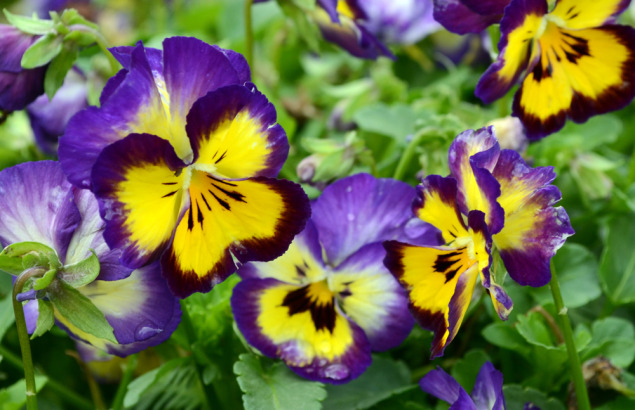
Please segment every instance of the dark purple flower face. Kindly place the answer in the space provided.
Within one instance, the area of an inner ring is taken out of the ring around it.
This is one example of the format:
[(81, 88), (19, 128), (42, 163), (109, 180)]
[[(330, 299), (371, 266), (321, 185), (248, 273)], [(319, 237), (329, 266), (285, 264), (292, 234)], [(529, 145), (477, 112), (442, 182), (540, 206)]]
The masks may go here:
[(510, 0), (434, 0), (434, 18), (449, 31), (459, 34), (475, 33), (479, 33), (492, 24), (498, 23), (502, 18), (505, 7), (509, 4)]
[(25, 51), (37, 40), (37, 36), (26, 34), (11, 26), (0, 25), (0, 110), (9, 112), (23, 109), (38, 96), (44, 93), (44, 75), (47, 67), (39, 67), (29, 70), (21, 68), (21, 60)]

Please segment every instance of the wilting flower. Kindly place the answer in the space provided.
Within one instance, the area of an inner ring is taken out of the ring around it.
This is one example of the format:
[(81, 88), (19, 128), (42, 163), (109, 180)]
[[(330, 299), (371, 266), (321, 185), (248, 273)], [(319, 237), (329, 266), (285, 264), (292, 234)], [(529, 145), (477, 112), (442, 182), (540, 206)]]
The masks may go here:
[(505, 399), (503, 395), (503, 375), (489, 362), (485, 362), (481, 368), (477, 376), (471, 395), (468, 395), (462, 386), (451, 376), (440, 368), (428, 372), (420, 381), (420, 386), (423, 391), (436, 397), (450, 404), (452, 409), (473, 410), (503, 410), (506, 408)]
[(382, 247), (382, 240), (393, 239), (416, 244), (438, 243), (438, 232), (413, 216), (409, 208), (415, 194), (415, 190), (403, 182), (387, 179), (377, 179), (367, 174), (359, 174), (338, 181), (327, 187), (313, 205), (313, 214), (304, 231), (298, 235), (285, 254), (272, 262), (246, 264), (238, 272), (243, 279), (234, 289), (231, 301), (236, 323), (248, 342), (268, 356), (281, 358), (292, 370), (306, 378), (331, 383), (344, 383), (360, 375), (371, 362), (370, 350), (384, 350), (397, 346), (411, 331), (412, 318), (407, 309), (407, 298), (400, 286), (381, 263), (385, 253)]
[[(99, 309), (113, 329), (118, 345), (83, 331), (72, 324), (72, 320), (55, 310), (56, 323), (72, 336), (109, 353), (122, 356), (134, 353), (167, 340), (180, 321), (180, 306), (161, 277), (159, 263), (154, 263), (135, 270), (125, 268), (118, 263), (120, 251), (109, 249), (102, 235), (104, 224), (99, 215), (97, 202), (89, 191), (76, 189), (68, 183), (58, 163), (50, 160), (32, 163), (25, 163), (0, 171), (0, 210), (0, 245), (5, 246), (21, 242), (38, 242), (52, 248), (63, 265), (70, 265), (86, 259), (94, 251), (100, 262), (100, 272), (95, 280), (76, 289)], [(25, 314), (31, 331), (35, 329), (38, 313), (38, 302), (34, 300), (25, 304)]]
[(567, 118), (579, 123), (585, 121), (591, 116), (619, 109), (629, 104), (635, 95), (635, 28), (613, 24), (616, 18), (631, 2), (622, 0), (590, 1), (558, 0), (550, 12), (546, 0), (513, 0), (506, 9), (500, 25), (502, 36), (498, 46), (500, 53), (497, 61), (492, 64), (480, 80), (475, 94), (487, 104), (505, 95), (523, 75), (522, 84), (514, 98), (513, 114), (522, 120), (530, 139), (538, 139), (557, 131), (563, 127)]
[(456, 335), (470, 302), (477, 276), (489, 293), (495, 308), (502, 320), (506, 319), (513, 303), (490, 271), (493, 247), (497, 249), (510, 277), (519, 284), (539, 287), (548, 283), (551, 276), (550, 259), (573, 231), (564, 208), (552, 206), (562, 197), (558, 188), (550, 184), (556, 176), (552, 167), (530, 168), (515, 150), (501, 150), (490, 129), (485, 128), (477, 131), (468, 130), (457, 137), (450, 147), (449, 160), (451, 176), (445, 178), (435, 175), (427, 176), (418, 187), (418, 197), (413, 206), (415, 214), (441, 231), (445, 245), (433, 247), (418, 247), (394, 241), (386, 242), (387, 255), (385, 264), (409, 292), (411, 310), (422, 326), (435, 332), (432, 349), (432, 358), (442, 355), (445, 347)]
[(56, 155), (58, 138), (63, 134), (67, 124), (71, 117), (78, 112), (88, 106), (87, 95), (88, 88), (86, 79), (81, 72), (74, 70), (70, 70), (67, 75), (62, 86), (56, 93), (52, 100), (49, 100), (48, 96), (42, 95), (29, 105), (26, 110), (34, 133), (36, 143), (41, 150), (50, 155)]
[(209, 45), (196, 38), (167, 38), (163, 44), (163, 52), (142, 46), (117, 48), (113, 52), (124, 67), (104, 88), (101, 108), (91, 107), (73, 117), (60, 141), (59, 157), (71, 182), (82, 187), (91, 187), (99, 201), (101, 215), (107, 221), (104, 236), (110, 247), (123, 249), (122, 263), (133, 268), (142, 266), (160, 256), (163, 272), (173, 292), (180, 297), (209, 290), (236, 270), (236, 261), (272, 260), (284, 252), (295, 235), (301, 231), (310, 212), (308, 200), (299, 185), (275, 179), (288, 153), (288, 142), (283, 129), (277, 124), (275, 108), (249, 81), (249, 68), (240, 54)]
[(24, 33), (12, 26), (0, 24), (0, 111), (13, 111), (23, 109), (40, 95), (44, 93), (44, 77), (46, 70), (46, 66), (30, 69), (22, 69), (21, 60), (24, 53), (39, 37)]
[(356, 0), (317, 0), (318, 9), (315, 14), (316, 21), (325, 39), (339, 45), (353, 55), (360, 58), (375, 59), (381, 55), (393, 57), (393, 55), (380, 40), (365, 27), (365, 22), (368, 21), (368, 15), (363, 6), (363, 3)]
[(387, 44), (414, 44), (429, 34), (438, 30), (441, 26), (433, 19), (433, 5), (432, 0), (404, 0), (400, 1), (382, 0), (364, 0), (357, 3), (363, 9), (367, 17), (363, 23), (366, 28), (383, 42)]
[(479, 33), (492, 24), (498, 23), (502, 18), (505, 7), (510, 3), (510, 0), (433, 0), (434, 4), (434, 19), (443, 25), (447, 30), (458, 34), (475, 33)]

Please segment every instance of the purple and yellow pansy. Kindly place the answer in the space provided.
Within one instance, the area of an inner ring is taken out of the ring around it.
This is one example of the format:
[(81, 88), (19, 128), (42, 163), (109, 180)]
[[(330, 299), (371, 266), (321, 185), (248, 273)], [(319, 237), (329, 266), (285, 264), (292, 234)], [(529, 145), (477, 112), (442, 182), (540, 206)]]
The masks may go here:
[[(76, 339), (81, 340), (109, 353), (122, 356), (134, 353), (167, 340), (180, 322), (181, 312), (179, 303), (162, 278), (158, 262), (133, 270), (118, 264), (121, 251), (108, 248), (103, 236), (104, 223), (100, 217), (97, 201), (89, 191), (77, 189), (67, 182), (59, 164), (50, 160), (32, 163), (25, 163), (0, 171), (0, 207), (2, 211), (0, 221), (0, 243), (3, 247), (17, 242), (38, 242), (52, 248), (63, 265), (70, 265), (82, 261), (94, 251), (100, 262), (100, 273), (94, 281), (77, 288), (80, 293), (91, 301), (104, 315), (114, 332), (116, 344), (83, 331), (74, 326), (69, 319), (56, 309), (54, 313), (57, 324)], [(38, 315), (38, 300), (31, 300), (24, 305), (28, 331), (32, 333), (35, 329)]]
[(415, 190), (403, 182), (387, 179), (377, 179), (367, 174), (358, 174), (338, 181), (329, 186), (312, 205), (313, 214), (304, 231), (298, 235), (285, 254), (270, 263), (254, 262), (243, 265), (238, 274), (244, 279), (235, 287), (231, 301), (236, 323), (248, 342), (267, 356), (280, 358), (299, 375), (314, 380), (336, 384), (347, 382), (359, 376), (371, 362), (370, 350), (384, 350), (395, 347), (410, 333), (413, 322), (407, 307), (407, 296), (382, 263), (385, 253), (382, 246), (382, 240), (393, 239), (416, 244), (439, 244), (438, 231), (413, 216), (409, 207), (415, 195)]
[(551, 278), (550, 259), (573, 231), (564, 208), (552, 206), (562, 197), (558, 188), (550, 184), (556, 176), (552, 167), (530, 168), (516, 151), (501, 150), (489, 127), (475, 131), (468, 130), (456, 137), (449, 150), (450, 177), (427, 176), (418, 187), (418, 196), (413, 205), (415, 215), (441, 230), (444, 246), (415, 246), (397, 241), (389, 241), (384, 244), (387, 251), (385, 264), (409, 293), (411, 310), (421, 325), (435, 333), (432, 349), (432, 357), (440, 356), (455, 336), (469, 305), (477, 277), (490, 295), (494, 306), (501, 319), (506, 319), (512, 307), (512, 301), (495, 279), (491, 270), (494, 251), (498, 252), (511, 278), (520, 284), (538, 287), (547, 284)]
[(208, 291), (236, 270), (237, 263), (275, 259), (285, 251), (295, 234), (301, 231), (310, 212), (308, 200), (299, 185), (275, 179), (287, 156), (289, 147), (285, 132), (277, 123), (275, 108), (250, 82), (249, 68), (241, 54), (209, 45), (197, 39), (176, 37), (164, 40), (163, 51), (138, 46), (117, 48), (112, 51), (125, 68), (108, 82), (102, 94), (100, 108), (92, 107), (74, 116), (60, 142), (59, 157), (70, 181), (78, 186), (92, 189), (99, 201), (101, 214), (106, 222), (104, 236), (110, 247), (122, 249), (122, 263), (134, 269), (161, 257), (163, 274), (175, 295), (185, 297), (195, 292)]
[(500, 25), (502, 36), (498, 46), (500, 53), (498, 58), (483, 75), (476, 88), (476, 95), (488, 104), (504, 95), (520, 80), (521, 85), (514, 98), (512, 113), (520, 118), (527, 130), (528, 137), (535, 140), (560, 130), (564, 125), (567, 118), (579, 123), (593, 116), (622, 108), (630, 103), (635, 95), (635, 28), (615, 24), (616, 19), (631, 2), (627, 0), (582, 0), (558, 0), (550, 11), (547, 0), (512, 0), (506, 9)]

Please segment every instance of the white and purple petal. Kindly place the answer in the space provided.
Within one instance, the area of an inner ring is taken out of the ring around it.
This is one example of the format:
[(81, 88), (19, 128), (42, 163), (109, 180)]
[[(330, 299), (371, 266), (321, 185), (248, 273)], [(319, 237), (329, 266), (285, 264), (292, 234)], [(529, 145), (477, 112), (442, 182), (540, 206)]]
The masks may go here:
[(488, 360), (481, 368), (477, 376), (471, 395), (472, 400), (478, 409), (504, 410), (506, 408), (505, 401), (503, 394), (503, 375), (500, 371), (496, 370), (492, 364)]
[(386, 251), (381, 243), (374, 243), (365, 246), (356, 252), (335, 268), (329, 280), (344, 312), (358, 325), (362, 328), (369, 340), (373, 350), (381, 351), (396, 347), (408, 336), (414, 324), (414, 320), (408, 309), (408, 298), (404, 290), (383, 264)]
[(437, 369), (429, 371), (418, 383), (423, 391), (436, 397), (450, 404), (460, 403), (461, 407), (453, 407), (458, 409), (472, 410), (479, 410), (475, 405), (468, 394), (458, 382), (451, 376), (439, 367)]
[(65, 263), (65, 255), (75, 231), (81, 221), (81, 215), (74, 201), (73, 188), (66, 180), (59, 163), (52, 161), (39, 161), (41, 162), (24, 163), (0, 171), (0, 209), (2, 209), (0, 220), (0, 243), (3, 247), (16, 242), (32, 241), (44, 244), (54, 249), (57, 253), (62, 263)]
[(416, 193), (414, 188), (403, 182), (390, 179), (378, 179), (368, 174), (357, 174), (337, 181), (327, 187), (322, 194), (313, 204), (313, 219), (319, 234), (320, 242), (324, 248), (327, 262), (335, 267), (366, 244), (394, 240), (419, 245), (439, 245), (438, 231), (430, 225), (411, 222), (415, 217), (411, 209)]

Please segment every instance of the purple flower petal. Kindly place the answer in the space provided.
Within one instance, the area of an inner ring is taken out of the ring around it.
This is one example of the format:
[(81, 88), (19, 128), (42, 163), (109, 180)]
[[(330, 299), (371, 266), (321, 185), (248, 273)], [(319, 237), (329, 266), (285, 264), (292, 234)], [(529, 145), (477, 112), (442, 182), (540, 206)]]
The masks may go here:
[[(308, 379), (335, 384), (345, 383), (359, 376), (371, 362), (370, 347), (362, 329), (342, 315), (327, 294), (322, 294), (325, 283), (316, 283), (303, 287), (285, 284), (274, 279), (245, 279), (234, 288), (231, 303), (237, 325), (248, 342), (269, 357), (279, 357), (295, 372)], [(315, 299), (308, 298), (309, 292), (318, 292)]]
[[(450, 404), (455, 403), (459, 398), (462, 392), (468, 395), (456, 380), (438, 366), (437, 369), (429, 371), (418, 383), (423, 391), (436, 397)], [(465, 408), (470, 410), (470, 406)], [(472, 408), (476, 409), (476, 407), (471, 407)]]
[(438, 244), (438, 231), (428, 225), (417, 224), (416, 228), (409, 222), (416, 219), (411, 210), (411, 205), (416, 193), (415, 189), (403, 182), (390, 179), (378, 179), (368, 174), (359, 174), (336, 181), (326, 188), (322, 194), (313, 204), (313, 220), (319, 233), (320, 241), (324, 248), (328, 263), (336, 266), (366, 244), (388, 240), (397, 240), (408, 243), (419, 244)]
[(485, 213), (489, 231), (494, 234), (502, 229), (504, 222), (504, 212), (497, 200), (501, 192), (499, 184), (491, 174), (499, 155), (500, 150), (499, 145), (490, 128), (483, 128), (476, 131), (468, 130), (458, 135), (450, 146), (448, 161), (451, 174), (458, 181), (458, 203), (463, 214), (467, 215), (470, 211), (479, 210)]
[(402, 2), (392, 2), (384, 0), (363, 0), (362, 7), (368, 17), (363, 23), (367, 29), (381, 40), (391, 44), (412, 44), (417, 42), (429, 34), (440, 29), (440, 24), (435, 21), (433, 17), (433, 5), (431, 0), (414, 0)]
[(505, 410), (505, 403), (505, 399), (503, 395), (503, 374), (494, 368), (494, 367), (488, 360), (481, 368), (477, 376), (471, 396), (477, 409)]
[(530, 168), (516, 151), (503, 150), (493, 174), (501, 184), (501, 195), (499, 202), (505, 210), (505, 226), (499, 233), (493, 236), (494, 243), (499, 250), (504, 263), (511, 277), (520, 284), (538, 287), (547, 284), (551, 277), (549, 264), (551, 258), (564, 243), (567, 237), (574, 233), (564, 208), (552, 206), (560, 199), (561, 195), (557, 187), (548, 184), (556, 177), (552, 167)]
[(41, 161), (39, 162), (24, 163), (0, 171), (0, 207), (2, 211), (0, 219), (0, 243), (3, 247), (16, 242), (32, 241), (44, 244), (54, 249), (64, 264), (65, 256), (75, 230), (81, 222), (81, 215), (74, 201), (72, 187), (67, 181), (58, 163), (53, 161)]
[(505, 8), (510, 2), (510, 0), (460, 0), (463, 4), (475, 12), (484, 15), (498, 15), (502, 18), (503, 13)]
[(492, 24), (499, 22), (502, 16), (498, 15), (483, 15), (478, 13), (466, 6), (462, 0), (434, 0), (434, 19), (444, 26), (447, 30), (458, 34), (479, 33)]
[(383, 260), (386, 253), (381, 243), (373, 243), (365, 246), (349, 257), (335, 269), (330, 280), (332, 288), (338, 295), (338, 299), (341, 307), (348, 317), (362, 328), (369, 340), (373, 350), (381, 351), (396, 347), (407, 337), (412, 328), (414, 321), (408, 309), (408, 299), (406, 293), (384, 265)]

